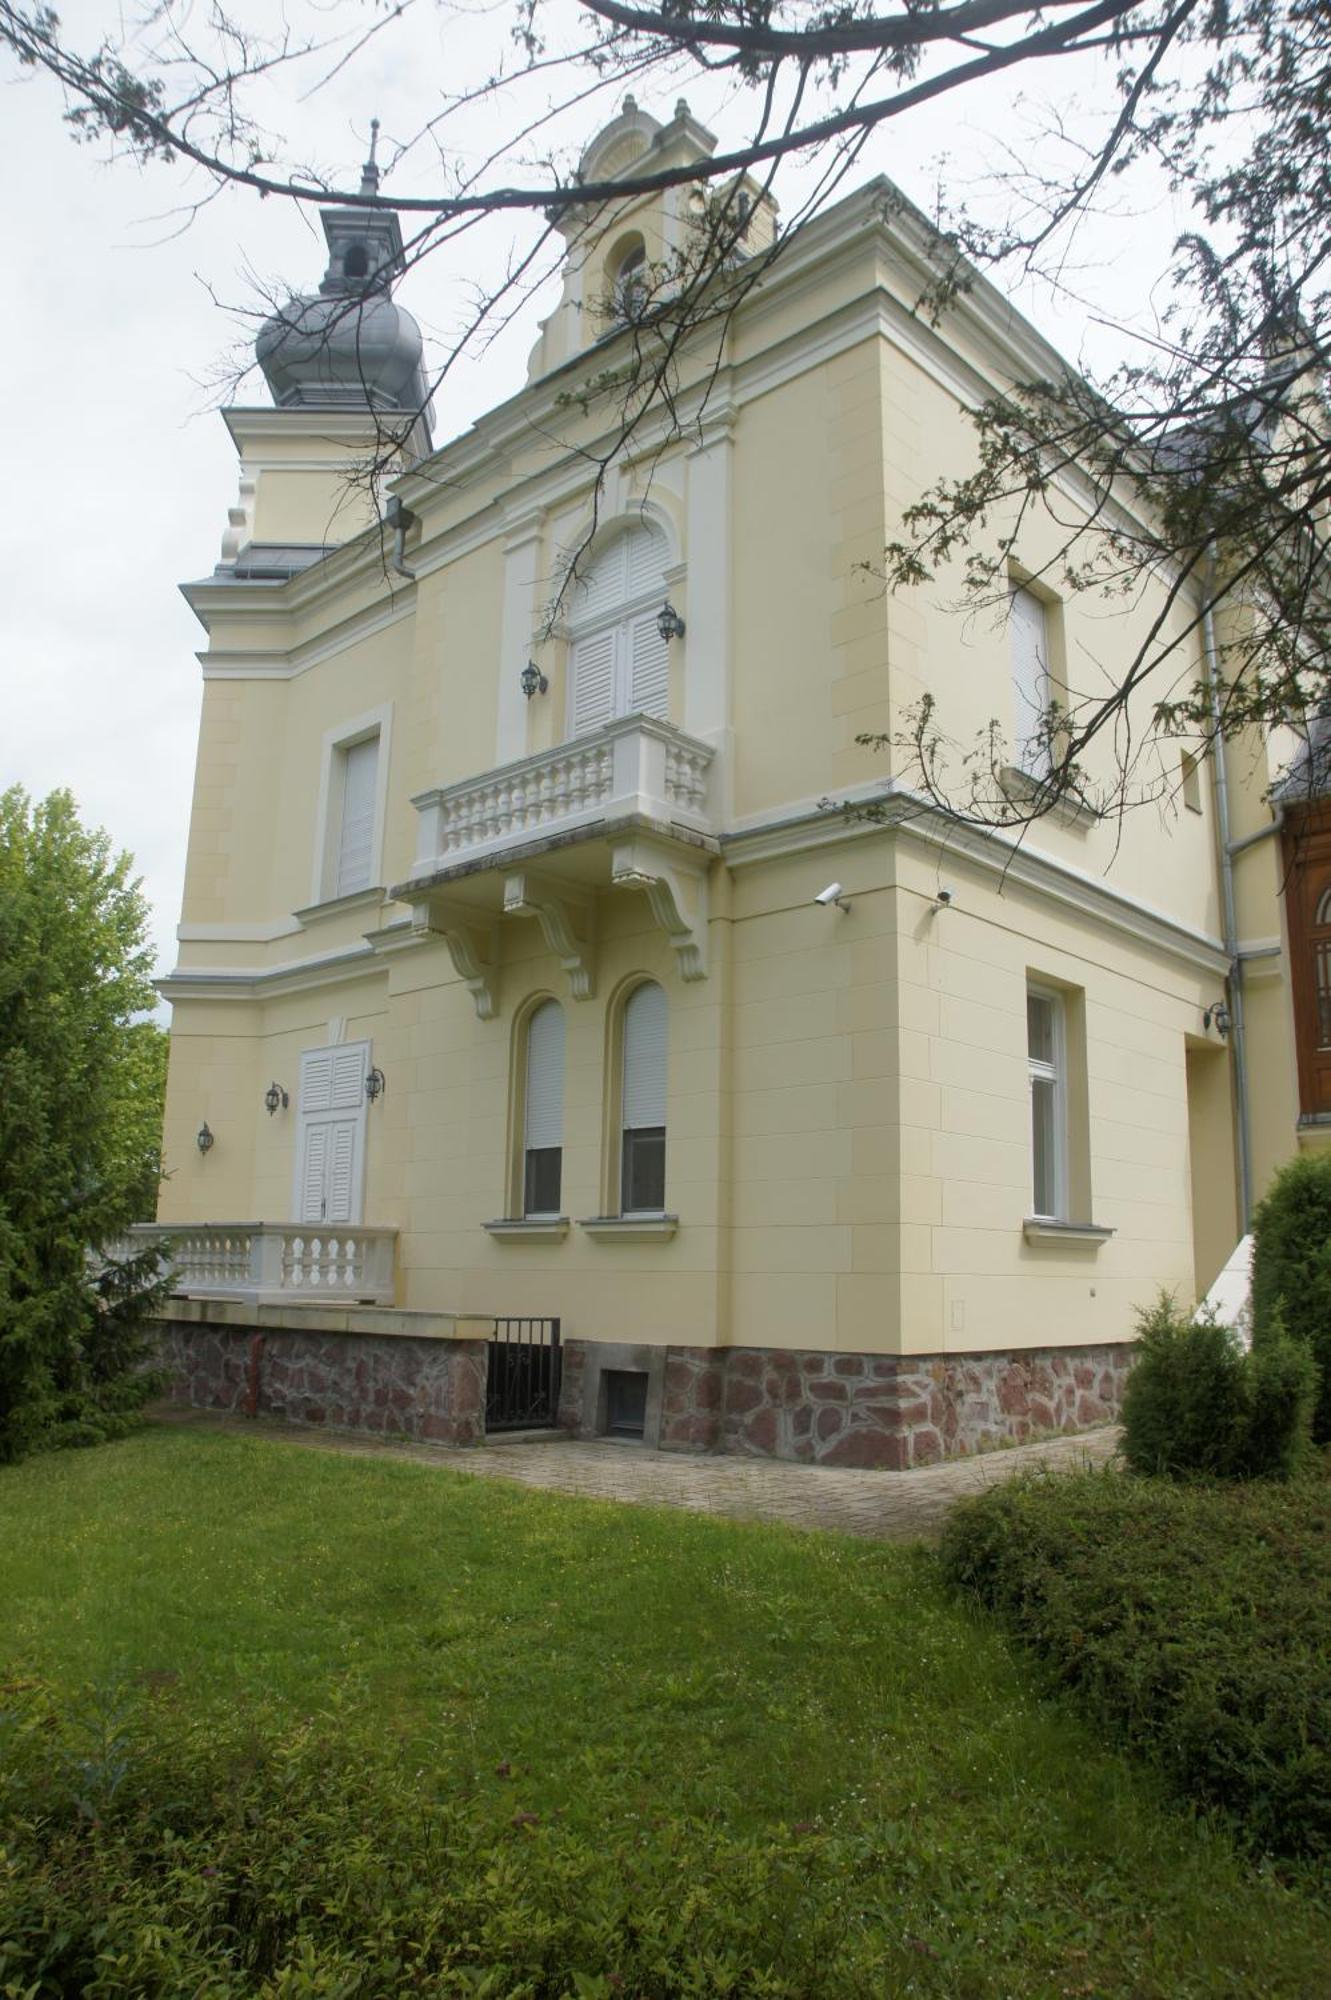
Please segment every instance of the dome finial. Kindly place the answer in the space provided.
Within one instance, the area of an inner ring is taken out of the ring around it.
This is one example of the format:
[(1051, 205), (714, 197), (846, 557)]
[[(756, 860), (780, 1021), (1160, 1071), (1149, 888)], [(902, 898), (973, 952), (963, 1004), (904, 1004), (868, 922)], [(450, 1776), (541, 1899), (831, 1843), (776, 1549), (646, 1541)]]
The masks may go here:
[(369, 156), (363, 167), (360, 194), (364, 196), (376, 196), (379, 188), (380, 172), (376, 159), (377, 144), (380, 128), (380, 120), (374, 116), (370, 122), (371, 138)]

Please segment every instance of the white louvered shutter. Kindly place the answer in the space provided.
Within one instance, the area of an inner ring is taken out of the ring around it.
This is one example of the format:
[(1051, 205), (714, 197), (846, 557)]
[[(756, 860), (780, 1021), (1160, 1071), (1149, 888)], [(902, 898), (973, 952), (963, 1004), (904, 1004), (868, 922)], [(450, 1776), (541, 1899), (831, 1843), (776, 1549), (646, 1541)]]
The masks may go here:
[(325, 1122), (309, 1126), (302, 1135), (301, 1168), (299, 1195), (299, 1221), (318, 1222), (324, 1220), (325, 1180), (327, 1168), (330, 1125)]
[(342, 813), (334, 894), (345, 895), (371, 886), (375, 802), (377, 789), (379, 740), (377, 734), (342, 751)]
[(577, 641), (573, 649), (573, 734), (582, 734), (613, 718), (615, 710), (616, 629), (610, 628)]
[(363, 1093), (369, 1046), (362, 1042), (302, 1052), (301, 1058), (297, 1165), (295, 1199), (298, 1219), (306, 1223), (343, 1224), (358, 1219), (366, 1101)]
[(628, 682), (628, 709), (630, 713), (641, 713), (665, 719), (668, 715), (669, 673), (668, 643), (661, 636), (657, 623), (658, 612), (654, 610), (634, 618), (624, 629), (629, 659)]
[(329, 1135), (325, 1188), (324, 1221), (328, 1223), (347, 1223), (353, 1218), (354, 1184), (358, 1131), (358, 1123), (355, 1119), (343, 1118), (332, 1122), (327, 1128)]
[(300, 1114), (326, 1112), (333, 1107), (333, 1062), (338, 1050), (322, 1049), (302, 1053), (299, 1107)]
[(624, 539), (626, 557), (625, 598), (633, 599), (648, 590), (664, 592), (664, 573), (667, 552), (665, 538), (656, 528), (643, 523), (632, 530)]
[(528, 1028), (525, 1126), (525, 1145), (527, 1150), (562, 1147), (562, 1123), (565, 1059), (565, 1025), (563, 1011), (557, 1002), (550, 1001), (541, 1005), (532, 1015)]
[(658, 984), (643, 984), (633, 992), (624, 1010), (623, 1124), (625, 1129), (664, 1128), (666, 1121), (666, 994)]
[(1010, 637), (1016, 725), (1015, 736), (1019, 769), (1033, 776), (1044, 776), (1050, 768), (1050, 745), (1042, 739), (1051, 698), (1045, 605), (1029, 590), (1014, 587), (1010, 600)]
[(363, 1044), (339, 1047), (332, 1050), (332, 1073), (330, 1099), (330, 1108), (359, 1110), (364, 1102), (364, 1086), (367, 1050)]

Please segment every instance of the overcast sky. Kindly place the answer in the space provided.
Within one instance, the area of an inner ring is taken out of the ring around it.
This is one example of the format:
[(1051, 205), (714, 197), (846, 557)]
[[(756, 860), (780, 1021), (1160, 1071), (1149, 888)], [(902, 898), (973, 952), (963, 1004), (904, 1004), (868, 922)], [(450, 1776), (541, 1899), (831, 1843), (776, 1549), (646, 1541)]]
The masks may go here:
[[(3, 176), (9, 307), (0, 318), (0, 377), (6, 384), (7, 475), (0, 504), (0, 665), (7, 702), (0, 740), (0, 784), (21, 783), (36, 796), (67, 785), (86, 819), (133, 853), (153, 908), (158, 968), (173, 964), (201, 689), (196, 652), (205, 639), (176, 586), (212, 570), (236, 486), (236, 457), (217, 410), (217, 375), (240, 335), (216, 300), (254, 305), (253, 279), (312, 288), (323, 270), (322, 236), (292, 204), (229, 191), (180, 228), (187, 185), (174, 170), (105, 163), (97, 148), (76, 145), (60, 122), (60, 97), (50, 84), (0, 67), (0, 172)], [(1021, 132), (1021, 112), (995, 93), (883, 130), (847, 187), (884, 170), (927, 205), (933, 161), (944, 148), (956, 158), (957, 185), (966, 185)], [(421, 28), (408, 65), (398, 52), (350, 93), (338, 85), (292, 115), (335, 161), (356, 161), (371, 111), (401, 127), (442, 54), (436, 29)], [(520, 386), (540, 307), (534, 302), (517, 326), (437, 399), (436, 439), (442, 442)], [(431, 333), (455, 324), (466, 303), (458, 279), (428, 264), (407, 278), (400, 296)], [(1172, 232), (1166, 210), (1139, 206), (1129, 273), (1122, 245), (1108, 254), (1119, 295), (1129, 279), (1143, 294)], [(1074, 359), (1088, 333), (1084, 314), (1072, 303), (1026, 293), (1024, 306)], [(76, 40), (92, 41), (105, 6), (78, 0), (60, 10)], [(476, 256), (496, 267), (520, 225), (497, 221)], [(725, 122), (724, 109), (689, 93), (699, 115)], [(242, 400), (267, 400), (261, 381), (252, 377)], [(610, 104), (589, 113), (587, 137), (611, 112)], [(643, 96), (646, 107), (668, 118), (674, 105)]]

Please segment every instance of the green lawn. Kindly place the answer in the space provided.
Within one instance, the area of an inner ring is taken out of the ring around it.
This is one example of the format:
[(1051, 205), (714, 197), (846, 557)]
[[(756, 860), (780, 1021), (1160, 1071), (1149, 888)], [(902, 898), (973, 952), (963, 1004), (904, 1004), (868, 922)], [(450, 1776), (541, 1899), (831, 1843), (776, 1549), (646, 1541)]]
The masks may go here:
[[(128, 1697), (159, 1761), (210, 1741), (259, 1745), (235, 1781), (243, 1790), (265, 1745), (325, 1759), (324, 1787), (381, 1785), (361, 1832), (376, 1851), (376, 1890), (329, 1886), (343, 1850), (331, 1819), (301, 1865), (313, 1886), (265, 1917), (265, 1984), (159, 1983), (114, 1969), (86, 1992), (391, 1994), (368, 1940), (374, 1913), (406, 1892), (401, 1843), (436, 1810), (452, 1832), (428, 1866), (441, 1885), (453, 1867), (447, 1949), (437, 1941), (400, 1990), (501, 1995), (734, 1993), (809, 1995), (1323, 1996), (1331, 1983), (1331, 1918), (1312, 1878), (1245, 1863), (1221, 1831), (1171, 1814), (1150, 1776), (1106, 1752), (1067, 1710), (1042, 1698), (1003, 1638), (943, 1596), (929, 1552), (564, 1499), (394, 1461), (296, 1451), (263, 1439), (163, 1427), (115, 1445), (0, 1470), (0, 1661), (15, 1712), (49, 1688), (62, 1721)], [(484, 1867), (513, 1932), (473, 1939), (459, 1899)], [(287, 1805), (293, 1848), (310, 1796), (294, 1782)], [(26, 1968), (0, 1942), (0, 1994)], [(206, 1887), (235, 1864), (221, 1830)], [(189, 1949), (212, 1949), (197, 1903)], [(644, 1944), (648, 1911), (674, 1928)], [(318, 1957), (342, 1949), (340, 1985)], [(263, 1807), (246, 1820), (263, 1848)]]

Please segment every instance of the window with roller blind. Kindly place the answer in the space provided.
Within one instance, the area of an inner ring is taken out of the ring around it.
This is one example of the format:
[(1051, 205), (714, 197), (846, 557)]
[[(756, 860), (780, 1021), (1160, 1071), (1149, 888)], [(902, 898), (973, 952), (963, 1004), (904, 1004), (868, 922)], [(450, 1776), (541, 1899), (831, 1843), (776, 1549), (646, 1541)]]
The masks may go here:
[(666, 995), (655, 982), (636, 986), (625, 1005), (622, 1030), (623, 1060), (621, 1096), (621, 1214), (626, 1215), (663, 1213), (665, 1205), (666, 1085)]
[(560, 1214), (562, 1171), (562, 1139), (565, 1057), (565, 1026), (563, 1009), (552, 999), (536, 1007), (527, 1026), (523, 1174), (523, 1217), (530, 1219), (552, 1219)]
[(639, 712), (667, 720), (669, 704), (669, 647), (657, 628), (657, 619), (666, 595), (665, 574), (670, 552), (663, 532), (643, 521), (624, 532), (598, 554), (575, 589), (571, 605), (570, 686), (570, 732), (576, 737), (620, 716)]

